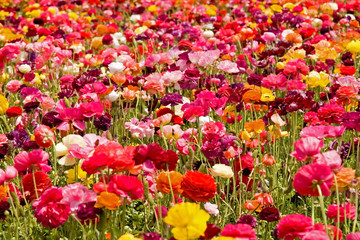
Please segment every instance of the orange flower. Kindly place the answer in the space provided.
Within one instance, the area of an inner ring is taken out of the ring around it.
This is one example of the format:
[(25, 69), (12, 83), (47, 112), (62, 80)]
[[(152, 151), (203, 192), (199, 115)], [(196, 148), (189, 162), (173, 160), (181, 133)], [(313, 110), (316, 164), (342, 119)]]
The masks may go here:
[(290, 33), (286, 36), (286, 40), (287, 40), (294, 43), (302, 43), (303, 41), (303, 40), (300, 34), (294, 33)]
[(175, 171), (171, 171), (170, 173), (166, 172), (162, 172), (157, 176), (156, 180), (156, 184), (157, 190), (164, 194), (172, 192), (171, 191), (169, 181), (169, 177), (170, 179), (171, 185), (173, 192), (173, 193), (178, 194), (183, 192), (182, 188), (181, 190), (181, 185), (183, 178), (183, 177), (180, 173)]
[(255, 210), (256, 212), (260, 212), (263, 206), (256, 200), (249, 200), (244, 204), (244, 208), (248, 210), (253, 211)]
[(110, 210), (114, 210), (117, 207), (121, 205), (121, 198), (114, 193), (110, 193), (105, 191), (103, 192), (99, 193), (101, 194), (97, 197), (97, 203), (96, 201), (95, 207), (100, 208), (105, 207)]
[(254, 196), (254, 197), (259, 204), (262, 205), (266, 206), (267, 205), (272, 205), (274, 204), (272, 196), (271, 197), (270, 193), (256, 193)]
[[(336, 175), (337, 183), (339, 191), (343, 191), (349, 185), (354, 178), (355, 180), (355, 170), (351, 168), (346, 168), (344, 167), (340, 169), (340, 170)], [(331, 190), (336, 190), (335, 181), (334, 184), (331, 188)]]
[(265, 131), (265, 124), (263, 120), (261, 119), (260, 119), (250, 122), (245, 123), (244, 127), (246, 131), (250, 133), (252, 132), (261, 133), (264, 129)]
[(230, 146), (227, 151), (224, 152), (224, 157), (229, 160), (229, 159), (234, 158), (237, 154), (237, 153), (234, 148), (235, 147)]
[(257, 89), (251, 89), (247, 91), (243, 94), (243, 100), (245, 103), (249, 103), (255, 101), (260, 101), (261, 97), (262, 93), (261, 95), (261, 90)]
[(270, 166), (276, 163), (273, 155), (269, 154), (265, 154), (262, 160), (262, 163), (267, 166)]
[(111, 78), (111, 80), (113, 80), (117, 85), (121, 85), (125, 83), (126, 81), (126, 75), (121, 73), (116, 73), (118, 74), (114, 74)]
[(125, 99), (125, 100), (130, 102), (134, 100), (136, 96), (136, 92), (140, 89), (139, 88), (131, 85), (127, 85), (129, 86), (123, 90), (123, 96)]
[(8, 186), (0, 185), (0, 201), (1, 201), (6, 198), (8, 191)]

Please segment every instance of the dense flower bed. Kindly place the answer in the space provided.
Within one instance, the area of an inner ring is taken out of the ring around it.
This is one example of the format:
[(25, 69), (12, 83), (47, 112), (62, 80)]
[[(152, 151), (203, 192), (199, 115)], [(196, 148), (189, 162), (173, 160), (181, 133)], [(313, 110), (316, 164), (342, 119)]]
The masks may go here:
[(360, 240), (359, 208), (360, 148), (359, 64), (360, 58), (360, 2), (356, 0), (341, 2), (322, 0), (269, 0), (265, 1), (225, 0), (216, 1), (174, 0), (45, 0), (39, 1), (1, 0), (0, 5), (0, 209), (1, 239), (142, 239), (146, 240), (179, 239), (253, 240), (257, 239)]

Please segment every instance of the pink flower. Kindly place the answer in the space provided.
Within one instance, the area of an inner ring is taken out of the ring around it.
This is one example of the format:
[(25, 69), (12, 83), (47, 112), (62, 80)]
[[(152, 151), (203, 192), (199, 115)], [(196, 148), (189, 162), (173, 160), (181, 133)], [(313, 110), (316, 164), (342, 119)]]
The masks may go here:
[(17, 80), (12, 80), (8, 82), (6, 86), (8, 91), (12, 93), (14, 93), (18, 92), (19, 88), (20, 90), (21, 82)]
[(200, 51), (192, 52), (188, 54), (189, 60), (193, 63), (198, 65), (201, 67), (205, 67), (214, 63), (214, 61), (218, 59), (220, 55), (220, 50), (216, 49), (218, 50)]
[(203, 134), (208, 138), (220, 138), (224, 136), (226, 132), (226, 129), (224, 123), (220, 122), (208, 122), (203, 125), (202, 129), (201, 129)]
[(360, 232), (355, 232), (357, 233), (352, 233), (347, 235), (346, 238), (346, 240), (360, 240)]
[(282, 218), (281, 219), (277, 226), (278, 236), (279, 239), (292, 240), (298, 238), (302, 238), (306, 233), (307, 232), (313, 228), (313, 223), (311, 218), (300, 214), (292, 214), (286, 216)]
[(314, 162), (321, 164), (325, 164), (327, 165), (335, 172), (339, 171), (342, 166), (342, 160), (339, 154), (335, 150), (331, 150), (320, 154), (318, 156), (315, 160)]
[(328, 137), (328, 138), (332, 138), (342, 136), (346, 129), (344, 126), (321, 125), (320, 125), (316, 125), (318, 126), (311, 126), (303, 128), (301, 132), (300, 131), (300, 135), (302, 138), (307, 137), (315, 137), (319, 139), (322, 139)]
[(72, 125), (82, 131), (85, 129), (85, 125), (81, 120), (84, 118), (83, 113), (84, 113), (82, 109), (78, 108), (67, 108), (65, 104), (65, 101), (62, 100), (57, 103), (57, 105), (56, 109), (59, 113), (59, 117), (57, 118), (63, 121), (63, 122), (58, 125), (57, 129), (65, 131), (68, 131)]
[(333, 179), (334, 175), (332, 170), (327, 164), (311, 163), (313, 164), (306, 165), (300, 168), (296, 174), (294, 178), (293, 185), (295, 189), (299, 194), (304, 195), (319, 196), (319, 192), (317, 186), (319, 185), (323, 196), (331, 196), (330, 188), (333, 184)]
[(295, 157), (297, 161), (309, 161), (313, 160), (315, 156), (319, 154), (324, 145), (323, 141), (318, 139), (314, 137), (306, 137), (298, 140), (294, 142), (295, 150), (295, 151), (290, 154), (290, 156)]
[(275, 40), (276, 38), (275, 34), (271, 32), (265, 32), (262, 36), (261, 38), (267, 43), (269, 43)]
[(48, 165), (48, 161), (49, 157), (48, 153), (41, 149), (37, 149), (32, 151), (28, 153), (24, 151), (21, 152), (15, 156), (14, 161), (14, 167), (19, 171), (31, 171), (39, 169), (40, 170), (44, 172), (49, 172), (52, 168)]
[(315, 240), (313, 239), (320, 240), (329, 240), (331, 239), (327, 236), (326, 232), (321, 231), (317, 230), (314, 230), (310, 231), (306, 233), (305, 234), (301, 240)]
[(256, 234), (252, 227), (248, 224), (240, 224), (242, 223), (234, 225), (232, 224), (227, 224), (223, 229), (220, 234), (221, 236), (230, 237), (237, 239), (246, 240), (256, 240)]
[(88, 118), (93, 117), (98, 117), (102, 116), (104, 109), (103, 105), (99, 102), (89, 102), (87, 103), (82, 103), (80, 106), (80, 108), (83, 112), (83, 116)]
[(44, 192), (39, 199), (35, 200), (32, 205), (35, 210), (34, 215), (37, 219), (37, 221), (41, 223), (44, 227), (49, 227), (50, 229), (59, 227), (64, 224), (67, 220), (70, 214), (70, 206), (61, 202), (63, 196), (62, 189), (55, 187), (51, 187)]
[(71, 213), (75, 213), (76, 212), (79, 205), (83, 203), (94, 202), (95, 202), (97, 198), (97, 194), (93, 191), (88, 189), (88, 188), (83, 185), (79, 183), (73, 183), (75, 184), (70, 184), (64, 187), (63, 186), (62, 192), (64, 197), (61, 201), (61, 203), (65, 204), (70, 206), (71, 212)]
[(143, 185), (141, 181), (136, 177), (132, 176), (120, 175), (112, 175), (110, 180), (107, 191), (115, 193), (120, 196), (125, 198), (129, 201), (137, 199), (143, 199), (144, 191)]
[(228, 73), (238, 73), (239, 71), (239, 70), (236, 63), (233, 62), (228, 60), (223, 60), (225, 61), (221, 61), (217, 67), (220, 71), (224, 71)]
[[(346, 213), (346, 218), (350, 219), (354, 219), (355, 218), (355, 214), (357, 210), (355, 206), (350, 203), (346, 202), (348, 203), (341, 204), (339, 207), (339, 214), (340, 212), (339, 222), (344, 222), (345, 220), (345, 215)], [(338, 222), (338, 208), (337, 204), (333, 204), (328, 206), (327, 218), (334, 219), (334, 222)]]
[(288, 80), (287, 79), (284, 75), (280, 74), (274, 75), (276, 74), (271, 74), (262, 79), (261, 86), (269, 89), (274, 90), (277, 88), (281, 90), (282, 91), (286, 91), (287, 84)]

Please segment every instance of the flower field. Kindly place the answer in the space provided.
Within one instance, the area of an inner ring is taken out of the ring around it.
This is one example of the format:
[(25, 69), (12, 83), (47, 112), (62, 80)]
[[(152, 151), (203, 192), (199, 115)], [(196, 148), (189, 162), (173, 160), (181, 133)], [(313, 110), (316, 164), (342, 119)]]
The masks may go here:
[(296, 0), (183, 0), (44, 0), (38, 1), (0, 0), (0, 239), (28, 240), (32, 239), (170, 240), (212, 239), (217, 240), (360, 240), (359, 198), (360, 178), (360, 75), (360, 1)]

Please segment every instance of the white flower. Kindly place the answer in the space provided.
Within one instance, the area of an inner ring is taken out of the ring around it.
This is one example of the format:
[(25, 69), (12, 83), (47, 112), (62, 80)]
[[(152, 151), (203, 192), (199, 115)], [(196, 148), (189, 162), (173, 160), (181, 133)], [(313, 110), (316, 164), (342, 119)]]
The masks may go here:
[(120, 95), (119, 93), (114, 90), (111, 92), (106, 96), (105, 95), (105, 99), (109, 101), (109, 102), (113, 102), (117, 100)]
[(18, 68), (21, 73), (25, 74), (30, 72), (31, 71), (31, 67), (27, 64), (23, 64), (18, 67)]
[(210, 214), (216, 215), (215, 216), (219, 214), (219, 212), (217, 204), (212, 204), (208, 202), (204, 204), (204, 207), (206, 211)]
[(61, 157), (62, 155), (62, 158), (58, 161), (60, 165), (70, 166), (76, 163), (76, 159), (71, 157), (69, 157), (69, 153), (68, 152), (70, 149), (70, 145), (78, 145), (81, 147), (85, 147), (86, 144), (84, 140), (81, 136), (73, 134), (68, 135), (62, 139), (62, 143), (58, 143), (55, 147), (56, 151), (56, 157)]
[(125, 67), (122, 63), (118, 62), (113, 62), (108, 65), (110, 73), (112, 74), (121, 73), (125, 68)]
[(204, 31), (203, 34), (204, 38), (208, 38), (206, 39), (213, 37), (214, 36), (214, 32), (210, 30), (206, 30), (208, 31)]
[(234, 174), (232, 169), (231, 167), (224, 164), (215, 164), (210, 170), (211, 174), (215, 177), (218, 177), (229, 178), (233, 177)]

